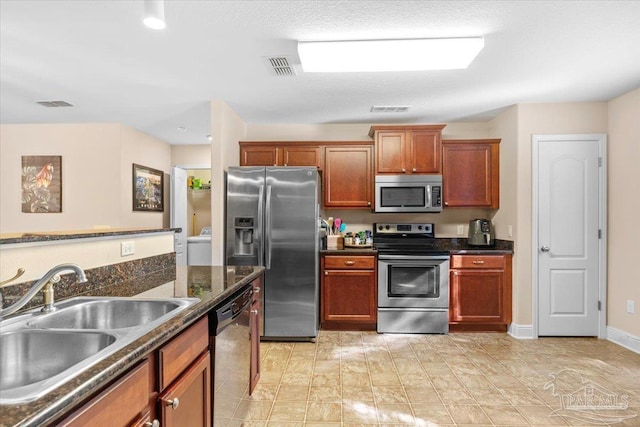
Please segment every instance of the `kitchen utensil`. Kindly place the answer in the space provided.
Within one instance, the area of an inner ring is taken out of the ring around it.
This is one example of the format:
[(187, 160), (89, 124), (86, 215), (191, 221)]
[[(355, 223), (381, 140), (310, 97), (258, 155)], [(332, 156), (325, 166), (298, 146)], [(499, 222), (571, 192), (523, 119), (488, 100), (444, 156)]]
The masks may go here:
[(342, 223), (339, 228), (339, 232), (342, 233), (346, 230), (346, 224), (344, 223)]
[(342, 220), (339, 218), (335, 218), (334, 222), (334, 226), (337, 233), (338, 232), (340, 231), (340, 227), (342, 223)]
[(329, 226), (329, 234), (332, 235), (334, 234), (334, 219), (333, 217), (329, 217), (327, 220), (327, 222)]

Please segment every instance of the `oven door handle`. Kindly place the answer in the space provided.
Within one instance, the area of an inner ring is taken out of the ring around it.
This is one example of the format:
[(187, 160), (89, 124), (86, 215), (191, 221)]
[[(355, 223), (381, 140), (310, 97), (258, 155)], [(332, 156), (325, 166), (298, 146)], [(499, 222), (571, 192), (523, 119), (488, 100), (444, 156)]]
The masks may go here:
[(378, 258), (380, 260), (438, 260), (449, 260), (449, 256), (447, 255), (427, 256), (429, 255), (380, 255), (379, 253)]

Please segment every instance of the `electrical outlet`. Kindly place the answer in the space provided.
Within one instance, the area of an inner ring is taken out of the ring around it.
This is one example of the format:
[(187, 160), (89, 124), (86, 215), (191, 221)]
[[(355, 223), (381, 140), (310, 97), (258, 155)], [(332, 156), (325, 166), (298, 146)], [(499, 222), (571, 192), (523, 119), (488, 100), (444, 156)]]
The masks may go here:
[(133, 255), (135, 252), (135, 242), (133, 241), (128, 241), (126, 242), (121, 242), (121, 255), (122, 257), (130, 255)]
[(512, 225), (508, 225), (508, 237), (513, 237), (513, 227)]
[(458, 225), (457, 228), (457, 235), (464, 235), (464, 226), (462, 225)]
[(627, 300), (627, 312), (631, 314), (634, 314), (635, 312), (635, 305), (633, 300)]

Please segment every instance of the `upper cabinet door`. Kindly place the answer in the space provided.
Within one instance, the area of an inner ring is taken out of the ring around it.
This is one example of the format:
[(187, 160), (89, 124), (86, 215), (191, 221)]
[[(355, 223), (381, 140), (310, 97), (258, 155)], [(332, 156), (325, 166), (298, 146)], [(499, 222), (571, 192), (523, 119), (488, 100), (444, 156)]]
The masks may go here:
[(320, 146), (283, 146), (283, 166), (314, 166), (321, 170), (323, 166), (323, 151)]
[(277, 166), (282, 165), (282, 151), (279, 147), (272, 145), (259, 145), (246, 146), (241, 143), (240, 146), (240, 166)]
[(325, 146), (325, 168), (323, 174), (323, 208), (345, 208), (350, 209), (371, 208), (373, 200), (372, 147), (368, 145), (352, 146)]
[(446, 125), (380, 125), (371, 127), (369, 134), (375, 141), (375, 174), (440, 174), (442, 170), (441, 137), (442, 130)]
[(495, 209), (499, 209), (499, 139), (491, 140), (443, 140), (443, 199), (445, 207), (479, 207)]
[(406, 166), (405, 162), (406, 154), (406, 132), (402, 131), (378, 131), (375, 135), (376, 158), (375, 163), (375, 173), (378, 174), (386, 173), (391, 174), (399, 174), (406, 173)]
[(411, 139), (409, 161), (409, 165), (411, 173), (434, 174), (441, 174), (441, 131), (413, 131), (411, 134)]

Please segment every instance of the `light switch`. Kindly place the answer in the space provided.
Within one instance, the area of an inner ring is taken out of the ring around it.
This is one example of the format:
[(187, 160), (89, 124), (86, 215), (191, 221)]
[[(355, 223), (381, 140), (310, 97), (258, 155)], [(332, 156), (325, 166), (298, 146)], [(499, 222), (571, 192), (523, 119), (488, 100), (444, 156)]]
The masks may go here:
[(457, 228), (457, 235), (464, 235), (464, 225), (458, 225)]

